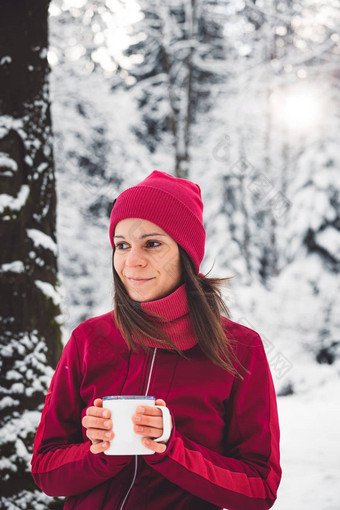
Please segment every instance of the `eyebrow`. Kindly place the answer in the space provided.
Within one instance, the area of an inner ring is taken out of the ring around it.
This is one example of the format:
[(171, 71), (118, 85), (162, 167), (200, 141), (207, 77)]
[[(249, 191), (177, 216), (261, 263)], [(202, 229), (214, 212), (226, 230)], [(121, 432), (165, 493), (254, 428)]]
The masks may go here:
[[(161, 236), (165, 237), (165, 235), (160, 233), (152, 233), (148, 234), (144, 234), (138, 239), (143, 239), (147, 237), (156, 236)], [(124, 239), (125, 239), (125, 237), (121, 235), (115, 235), (114, 238), (115, 239), (119, 238)]]

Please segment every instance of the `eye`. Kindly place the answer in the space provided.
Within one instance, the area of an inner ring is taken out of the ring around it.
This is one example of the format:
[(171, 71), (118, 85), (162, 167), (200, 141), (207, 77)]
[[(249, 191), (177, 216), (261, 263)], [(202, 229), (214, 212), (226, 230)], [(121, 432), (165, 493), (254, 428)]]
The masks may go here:
[(115, 246), (116, 249), (121, 250), (123, 249), (122, 246), (128, 243), (123, 243), (123, 242), (121, 243), (117, 243)]
[[(162, 245), (161, 244), (160, 242), (152, 240), (148, 240), (147, 242), (146, 240), (146, 247), (149, 248), (157, 248)], [(128, 246), (128, 243), (122, 242), (121, 243), (117, 243), (115, 246), (116, 249), (121, 251), (126, 249), (123, 245)]]
[[(145, 243), (149, 246), (148, 247), (152, 248), (156, 248), (161, 245), (161, 243), (157, 241), (150, 240)], [(154, 245), (158, 245), (156, 246), (150, 246), (150, 243)]]

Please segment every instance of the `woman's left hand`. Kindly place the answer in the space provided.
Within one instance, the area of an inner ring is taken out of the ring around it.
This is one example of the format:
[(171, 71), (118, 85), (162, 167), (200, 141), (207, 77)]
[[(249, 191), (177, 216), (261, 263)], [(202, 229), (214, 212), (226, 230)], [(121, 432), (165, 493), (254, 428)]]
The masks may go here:
[[(151, 438), (158, 438), (162, 436), (163, 432), (163, 416), (161, 410), (156, 407), (150, 406), (143, 406), (143, 408), (137, 407), (136, 413), (133, 417), (133, 421), (135, 425), (134, 429), (137, 434), (144, 436), (148, 436), (143, 439), (143, 444), (148, 448), (158, 453), (163, 453), (166, 449), (167, 442), (156, 442)], [(156, 406), (166, 406), (165, 400), (158, 399), (154, 402)], [(171, 421), (171, 431), (173, 427)]]

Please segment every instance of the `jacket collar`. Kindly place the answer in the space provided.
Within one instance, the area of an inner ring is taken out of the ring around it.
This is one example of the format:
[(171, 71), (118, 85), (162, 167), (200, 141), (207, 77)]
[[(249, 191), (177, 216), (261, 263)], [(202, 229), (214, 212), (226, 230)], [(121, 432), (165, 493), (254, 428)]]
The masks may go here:
[(156, 314), (170, 321), (173, 321), (189, 313), (187, 298), (186, 287), (185, 283), (170, 294), (163, 298), (154, 301), (142, 302), (140, 304), (144, 311)]
[[(179, 349), (184, 350), (191, 348), (198, 342), (194, 332), (189, 315), (189, 311), (187, 297), (186, 284), (184, 283), (166, 297), (153, 301), (145, 302), (141, 302), (140, 305), (144, 311), (152, 315), (157, 314), (168, 321), (165, 323), (159, 322), (159, 326), (169, 337), (176, 345)], [(145, 339), (146, 343), (151, 347), (166, 348), (155, 341), (149, 339)]]

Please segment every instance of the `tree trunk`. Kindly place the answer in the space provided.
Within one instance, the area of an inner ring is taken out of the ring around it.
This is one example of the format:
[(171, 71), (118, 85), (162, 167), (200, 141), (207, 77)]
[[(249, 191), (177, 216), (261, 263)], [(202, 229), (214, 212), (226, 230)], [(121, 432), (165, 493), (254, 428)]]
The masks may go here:
[(47, 24), (49, 0), (34, 2), (30, 0), (3, 0), (1, 5), (0, 28), (3, 53), (0, 59), (0, 230), (1, 242), (0, 265), (1, 303), (0, 344), (2, 359), (0, 382), (0, 437), (1, 477), (4, 482), (1, 493), (1, 508), (14, 508), (14, 501), (22, 508), (34, 508), (42, 499), (31, 477), (29, 464), (34, 436), (46, 392), (52, 373), (61, 353), (60, 311), (57, 287), (56, 197), (52, 147), (47, 58), (48, 32)]
[[(263, 285), (266, 285), (270, 278), (279, 274), (278, 267), (278, 259), (279, 257), (277, 243), (277, 223), (271, 205), (267, 209), (267, 215), (265, 221), (265, 228), (268, 229), (268, 247), (263, 247), (262, 264), (261, 271)], [(271, 104), (272, 86), (268, 82), (266, 93), (265, 118), (264, 162), (264, 170), (265, 176), (269, 179), (273, 171), (272, 164), (272, 134), (273, 128)], [(265, 50), (265, 60), (268, 66), (273, 59), (277, 58), (276, 49), (276, 40), (277, 36), (273, 33), (273, 29), (270, 24), (269, 39), (266, 43)]]

